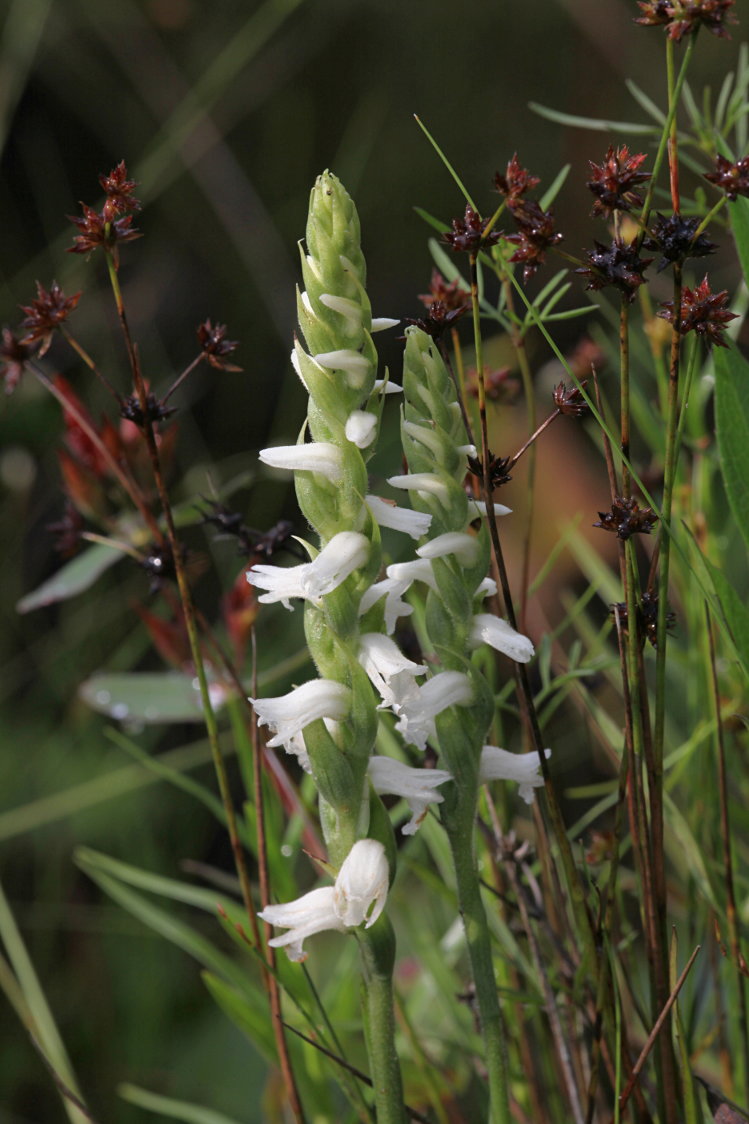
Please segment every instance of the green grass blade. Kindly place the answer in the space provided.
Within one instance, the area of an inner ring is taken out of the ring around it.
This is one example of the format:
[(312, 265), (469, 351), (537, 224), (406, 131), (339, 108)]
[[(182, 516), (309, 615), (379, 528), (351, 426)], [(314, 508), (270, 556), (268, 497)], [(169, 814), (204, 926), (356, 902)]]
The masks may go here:
[(117, 1090), (120, 1097), (129, 1103), (169, 1118), (185, 1122), (185, 1124), (237, 1124), (237, 1122), (224, 1114), (208, 1108), (156, 1094), (131, 1084), (122, 1084)]
[(660, 131), (657, 127), (638, 123), (613, 121), (608, 119), (599, 119), (566, 113), (547, 107), (535, 102), (529, 102), (529, 108), (540, 116), (559, 124), (604, 132), (614, 131), (640, 135), (656, 135)]
[(749, 364), (736, 349), (715, 348), (714, 360), (716, 400), (716, 426), (721, 470), (730, 506), (744, 541), (749, 546), (749, 432)]

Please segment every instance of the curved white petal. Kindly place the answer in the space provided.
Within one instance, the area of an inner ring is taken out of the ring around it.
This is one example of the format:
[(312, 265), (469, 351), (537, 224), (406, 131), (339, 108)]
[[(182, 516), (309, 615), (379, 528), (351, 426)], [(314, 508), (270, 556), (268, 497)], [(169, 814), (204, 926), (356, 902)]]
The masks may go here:
[(341, 449), (329, 442), (312, 442), (298, 445), (271, 447), (261, 450), (258, 455), (262, 462), (272, 467), (294, 471), (303, 470), (316, 472), (324, 476), (332, 482), (337, 483), (341, 480), (343, 459)]
[(348, 417), (345, 426), (345, 435), (347, 440), (361, 449), (368, 447), (372, 442), (376, 435), (378, 418), (368, 411), (355, 410)]
[[(498, 747), (484, 746), (481, 753), (479, 771), (480, 781), (485, 782), (493, 780), (510, 780), (519, 784), (519, 794), (526, 803), (531, 804), (535, 797), (534, 789), (543, 786), (544, 781), (540, 771), (540, 756), (537, 751), (521, 754), (515, 754)], [(547, 748), (543, 752), (547, 760), (551, 755), (551, 749)]]
[[(485, 501), (469, 499), (469, 515), (472, 520), (479, 517), (485, 518), (487, 514), (487, 509)], [(495, 517), (507, 515), (512, 513), (512, 509), (501, 504), (493, 503), (493, 508)]]
[(445, 770), (410, 767), (397, 760), (385, 756), (375, 755), (370, 758), (368, 771), (373, 787), (378, 794), (390, 794), (400, 796), (406, 800), (412, 813), (411, 820), (401, 829), (404, 835), (414, 834), (423, 820), (430, 804), (441, 803), (444, 798), (436, 789), (442, 784), (453, 779), (451, 774)]
[(318, 365), (329, 370), (342, 370), (347, 374), (349, 384), (353, 390), (362, 387), (367, 376), (370, 372), (372, 364), (365, 356), (355, 350), (346, 348), (327, 352), (318, 353), (312, 357)]
[(513, 629), (508, 622), (491, 614), (484, 613), (474, 616), (470, 641), (475, 648), (486, 642), (494, 648), (518, 662), (525, 663), (531, 660), (534, 654), (534, 647), (532, 641), (527, 637)]
[(464, 673), (453, 671), (443, 671), (434, 676), (419, 688), (418, 696), (399, 708), (400, 716), (395, 729), (401, 733), (406, 741), (415, 745), (423, 751), (426, 747), (427, 740), (436, 736), (435, 716), (452, 705), (469, 705), (473, 700), (473, 688), (469, 679)]
[(478, 540), (474, 535), (458, 532), (446, 532), (434, 538), (415, 551), (423, 559), (432, 559), (454, 554), (462, 566), (472, 566), (477, 560), (480, 548)]
[(366, 495), (365, 499), (373, 517), (380, 526), (405, 533), (416, 540), (427, 534), (432, 520), (432, 516), (409, 508), (402, 508), (392, 502), (373, 495)]
[(415, 676), (426, 674), (428, 669), (426, 665), (419, 665), (402, 654), (396, 643), (387, 636), (377, 633), (365, 633), (360, 638), (359, 661), (382, 699), (384, 706), (397, 708), (419, 693)]
[(325, 930), (344, 931), (345, 926), (335, 909), (335, 887), (329, 886), (316, 889), (291, 902), (268, 906), (257, 916), (270, 925), (288, 928), (289, 932), (271, 939), (268, 944), (273, 947), (285, 947), (290, 960), (297, 962), (303, 961), (307, 955), (303, 948), (303, 942), (307, 937)]
[(257, 599), (264, 603), (282, 602), (286, 608), (291, 608), (290, 598), (301, 598), (315, 602), (338, 586), (357, 569), (364, 565), (369, 557), (370, 543), (365, 536), (357, 532), (345, 531), (335, 535), (311, 562), (291, 567), (280, 567), (268, 564), (257, 564), (247, 574), (248, 583), (267, 591)]
[(444, 482), (438, 475), (431, 473), (416, 473), (394, 476), (386, 481), (393, 487), (406, 490), (412, 490), (429, 495), (433, 495), (443, 500), (447, 500), (447, 488)]
[(252, 699), (259, 725), (268, 725), (276, 734), (268, 742), (268, 746), (273, 747), (287, 744), (308, 725), (319, 718), (329, 718), (339, 722), (348, 715), (351, 702), (350, 688), (333, 680), (317, 679), (301, 685), (284, 696)]
[(340, 869), (334, 888), (334, 908), (339, 919), (347, 927), (357, 927), (363, 923), (367, 929), (376, 921), (384, 907), (389, 885), (389, 867), (383, 844), (373, 839), (363, 839), (355, 842)]

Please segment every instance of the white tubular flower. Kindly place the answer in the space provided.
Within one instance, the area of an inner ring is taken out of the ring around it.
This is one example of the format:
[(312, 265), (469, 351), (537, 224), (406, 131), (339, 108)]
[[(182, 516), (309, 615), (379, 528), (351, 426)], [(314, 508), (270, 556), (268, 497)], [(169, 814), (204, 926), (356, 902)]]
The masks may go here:
[(382, 527), (406, 533), (416, 541), (427, 533), (432, 520), (432, 516), (409, 508), (403, 508), (388, 500), (372, 495), (366, 495), (365, 500), (375, 521)]
[(419, 665), (404, 656), (394, 641), (379, 633), (365, 633), (360, 638), (359, 661), (365, 670), (370, 680), (382, 699), (382, 706), (397, 709), (418, 695), (419, 688), (416, 682), (415, 676), (426, 674), (428, 669), (426, 665)]
[(324, 595), (335, 589), (353, 572), (365, 564), (369, 556), (370, 544), (368, 538), (357, 532), (346, 531), (336, 534), (312, 562), (290, 567), (281, 567), (264, 564), (255, 565), (247, 574), (247, 580), (251, 584), (267, 591), (258, 598), (259, 602), (267, 603), (282, 602), (287, 609), (291, 609), (290, 598), (300, 598), (316, 602)]
[(288, 932), (267, 942), (273, 947), (285, 947), (290, 961), (300, 962), (306, 959), (307, 955), (303, 948), (303, 943), (306, 938), (321, 931), (328, 930), (345, 931), (345, 925), (336, 911), (335, 887), (329, 886), (316, 889), (289, 903), (268, 906), (257, 915), (269, 925), (289, 928)]
[[(354, 335), (361, 329), (362, 319), (362, 306), (354, 301), (338, 295), (323, 292), (319, 297), (320, 304), (338, 313), (345, 319), (345, 330), (348, 335)], [(303, 301), (306, 294), (302, 294)]]
[[(483, 518), (487, 517), (487, 509), (485, 501), (469, 499), (468, 503), (469, 509), (469, 515), (472, 520), (479, 516)], [(513, 513), (512, 509), (501, 504), (495, 503), (491, 506), (493, 506), (495, 518)]]
[(349, 385), (352, 389), (358, 389), (362, 387), (371, 367), (370, 361), (364, 356), (355, 350), (347, 348), (315, 354), (312, 358), (318, 365), (329, 370), (342, 370), (347, 374)]
[(293, 744), (292, 739), (308, 725), (320, 718), (327, 718), (337, 721), (343, 720), (349, 713), (351, 698), (350, 688), (331, 679), (318, 679), (307, 682), (281, 697), (251, 699), (257, 715), (259, 725), (268, 725), (276, 734), (268, 743), (269, 747)]
[(387, 895), (389, 883), (389, 867), (383, 844), (373, 839), (362, 839), (355, 842), (340, 869), (334, 888), (334, 906), (338, 919), (348, 928), (357, 927), (364, 923), (367, 929), (373, 925), (382, 911)]
[(401, 584), (401, 593), (405, 592), (416, 580), (427, 584), (432, 591), (437, 589), (436, 583), (429, 558), (418, 558), (407, 562), (395, 563), (388, 566), (386, 571), (387, 577)]
[(385, 604), (384, 615), (386, 630), (389, 635), (393, 633), (398, 617), (410, 615), (414, 608), (402, 599), (402, 594), (409, 585), (391, 578), (385, 578), (369, 587), (362, 596), (359, 607), (359, 616), (364, 615), (381, 597), (385, 596)]
[(435, 790), (442, 784), (452, 779), (452, 775), (445, 770), (417, 768), (412, 768), (392, 758), (375, 755), (370, 760), (368, 771), (373, 787), (378, 794), (388, 794), (400, 796), (406, 800), (412, 813), (412, 819), (402, 828), (402, 834), (407, 835), (415, 834), (426, 815), (430, 804), (442, 803), (444, 797)]
[(517, 662), (526, 663), (531, 660), (534, 654), (534, 647), (530, 639), (514, 630), (507, 621), (487, 613), (474, 615), (470, 641), (473, 647), (478, 647), (483, 643), (487, 643), (497, 650), (513, 659)]
[(485, 598), (488, 596), (495, 596), (498, 591), (496, 582), (491, 577), (485, 577), (477, 588), (474, 594), (474, 598)]
[[(540, 771), (540, 756), (537, 751), (521, 754), (516, 754), (494, 746), (484, 746), (481, 753), (479, 771), (480, 781), (484, 783), (493, 780), (510, 780), (519, 784), (519, 795), (528, 804), (533, 803), (535, 796), (534, 789), (543, 786), (544, 781)], [(551, 749), (546, 748), (543, 753), (547, 760), (551, 755)]]
[(436, 737), (435, 717), (443, 710), (454, 705), (469, 705), (473, 700), (473, 688), (467, 676), (463, 673), (455, 671), (443, 671), (434, 676), (419, 688), (418, 696), (401, 707), (401, 714), (395, 729), (403, 735), (405, 741), (414, 745), (421, 750), (425, 750), (427, 739)]
[(400, 322), (400, 320), (386, 317), (378, 317), (371, 320), (371, 333), (375, 333), (381, 331), (397, 326)]
[(433, 473), (415, 473), (391, 477), (386, 481), (393, 487), (406, 490), (412, 490), (427, 496), (432, 495), (444, 501), (447, 501), (447, 487), (441, 478)]
[(479, 551), (479, 543), (476, 537), (467, 533), (453, 532), (447, 532), (436, 537), (415, 551), (421, 558), (430, 560), (452, 554), (456, 557), (462, 566), (467, 567), (476, 563)]
[(345, 435), (347, 440), (361, 449), (368, 447), (376, 437), (377, 423), (377, 418), (374, 414), (360, 410), (355, 410), (348, 416), (345, 426)]
[(300, 765), (306, 773), (311, 774), (311, 765), (304, 738), (303, 732), (300, 731), (287, 740), (284, 744), (284, 748), (287, 753), (295, 755), (298, 760)]
[(374, 383), (374, 390), (381, 394), (394, 394), (403, 392), (403, 387), (389, 379), (377, 379)]
[(465, 444), (456, 448), (458, 452), (468, 457), (476, 457), (478, 453), (477, 447), (473, 444)]
[(258, 455), (262, 462), (272, 467), (284, 469), (312, 471), (324, 476), (333, 483), (338, 483), (342, 474), (342, 453), (340, 448), (329, 442), (312, 442), (305, 444), (273, 447), (261, 450)]

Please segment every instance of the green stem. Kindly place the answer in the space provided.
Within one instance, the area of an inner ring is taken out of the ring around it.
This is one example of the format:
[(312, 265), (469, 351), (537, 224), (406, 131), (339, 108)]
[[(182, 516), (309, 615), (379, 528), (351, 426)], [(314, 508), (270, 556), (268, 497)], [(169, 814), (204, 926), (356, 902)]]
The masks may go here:
[(475, 802), (464, 793), (444, 819), (452, 853), (457, 885), (459, 908), (463, 922), (478, 1005), (489, 1085), (490, 1103), (490, 1121), (494, 1124), (510, 1124), (512, 1117), (510, 1112), (507, 1073), (507, 1053), (504, 1021), (499, 1001), (492, 960), (491, 938), (480, 890), (480, 883), (472, 841), (475, 815)]
[(371, 929), (357, 931), (362, 969), (364, 1023), (371, 1071), (371, 1078), (375, 1099), (377, 1124), (406, 1124), (407, 1120), (398, 1058), (395, 1048), (395, 1023), (392, 980), (395, 952), (395, 937), (389, 920), (383, 914)]

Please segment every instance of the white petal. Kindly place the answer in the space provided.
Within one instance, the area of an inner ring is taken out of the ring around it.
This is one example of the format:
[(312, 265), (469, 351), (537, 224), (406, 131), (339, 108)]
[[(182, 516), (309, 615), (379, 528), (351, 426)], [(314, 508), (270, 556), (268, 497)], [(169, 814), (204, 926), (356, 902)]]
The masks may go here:
[(406, 533), (416, 540), (427, 534), (432, 520), (431, 515), (400, 507), (392, 502), (373, 495), (366, 495), (365, 499), (374, 518), (380, 526)]
[(334, 294), (324, 293), (319, 296), (320, 303), (344, 317), (345, 321), (345, 330), (351, 335), (361, 330), (362, 320), (362, 306), (353, 300)]
[(351, 691), (344, 685), (330, 679), (318, 679), (307, 682), (281, 697), (251, 699), (257, 715), (259, 725), (268, 725), (276, 734), (267, 742), (269, 747), (284, 745), (308, 725), (317, 719), (325, 717), (340, 721), (348, 715), (351, 702)]
[(372, 364), (369, 359), (353, 349), (339, 349), (334, 351), (318, 353), (312, 357), (317, 364), (329, 370), (342, 370), (349, 376), (348, 381), (352, 389), (357, 389), (363, 386), (365, 380), (371, 369)]
[[(487, 510), (485, 501), (469, 499), (469, 515), (472, 520), (478, 517), (486, 517)], [(507, 515), (512, 513), (512, 509), (501, 504), (495, 503), (491, 506), (493, 506), (495, 517)]]
[(364, 668), (373, 685), (380, 695), (385, 706), (399, 707), (419, 692), (415, 677), (426, 673), (428, 669), (426, 665), (419, 665), (404, 656), (394, 641), (379, 633), (365, 633), (360, 638), (359, 661)]
[(361, 449), (368, 447), (375, 438), (378, 420), (375, 414), (360, 410), (355, 410), (348, 417), (345, 426), (345, 435), (347, 440)]
[(303, 961), (307, 955), (303, 949), (303, 942), (307, 937), (324, 930), (344, 931), (345, 926), (337, 914), (335, 906), (335, 887), (329, 886), (316, 889), (291, 902), (268, 906), (257, 915), (270, 925), (288, 928), (289, 932), (279, 937), (275, 937), (268, 942), (273, 947), (286, 947), (289, 959), (296, 962)]
[(447, 532), (436, 537), (417, 549), (416, 553), (422, 558), (428, 559), (439, 558), (453, 553), (462, 566), (471, 566), (477, 561), (479, 550), (479, 544), (476, 537), (467, 533), (453, 532)]
[(484, 598), (490, 596), (494, 596), (498, 593), (497, 585), (494, 579), (487, 577), (481, 581), (474, 594), (474, 598)]
[(341, 866), (334, 888), (336, 913), (345, 927), (357, 927), (364, 922), (368, 928), (377, 920), (384, 906), (389, 884), (389, 867), (383, 844), (373, 839), (363, 839), (356, 842)]
[(342, 473), (342, 450), (335, 445), (327, 442), (312, 442), (298, 445), (272, 447), (261, 450), (258, 455), (262, 462), (272, 467), (293, 470), (304, 470), (317, 472), (336, 484), (340, 480)]
[(291, 350), (290, 358), (292, 365), (297, 375), (307, 391), (310, 391), (303, 374), (297, 352), (298, 342), (292, 351)]
[(404, 835), (414, 835), (426, 814), (429, 804), (442, 802), (444, 797), (435, 790), (440, 785), (452, 779), (451, 774), (445, 770), (410, 767), (397, 760), (384, 756), (374, 755), (370, 760), (368, 771), (373, 787), (378, 794), (391, 794), (405, 798), (412, 812), (412, 819), (401, 829)]
[(534, 647), (531, 640), (513, 629), (508, 622), (491, 614), (484, 613), (475, 615), (473, 621), (470, 642), (475, 648), (486, 642), (494, 648), (518, 662), (525, 663), (531, 660), (534, 654)]
[(458, 446), (457, 449), (458, 452), (466, 456), (475, 458), (477, 455), (477, 447), (473, 444), (465, 444), (467, 445)]
[(414, 608), (402, 599), (402, 595), (407, 587), (404, 583), (390, 578), (386, 578), (370, 586), (362, 596), (359, 607), (359, 616), (364, 615), (381, 597), (385, 596), (385, 608), (384, 613), (386, 630), (389, 635), (394, 631), (396, 623), (398, 617), (410, 615)]
[(371, 332), (374, 333), (397, 326), (401, 320), (383, 317), (372, 318), (371, 327)]
[(396, 488), (408, 490), (413, 490), (426, 495), (434, 495), (443, 500), (447, 501), (447, 488), (444, 482), (438, 475), (431, 473), (417, 473), (394, 476), (386, 480), (390, 485)]
[(388, 566), (386, 571), (388, 578), (400, 583), (402, 587), (400, 592), (404, 593), (414, 581), (420, 581), (428, 585), (431, 589), (436, 591), (437, 587), (430, 561), (424, 558), (418, 558), (407, 562), (395, 563)]
[(377, 379), (374, 384), (374, 389), (381, 394), (394, 394), (403, 392), (403, 388), (391, 380)]
[(434, 676), (421, 687), (417, 698), (409, 701), (400, 709), (400, 717), (395, 729), (402, 734), (405, 740), (424, 751), (428, 739), (436, 736), (435, 716), (451, 705), (469, 705), (473, 700), (473, 688), (466, 674), (455, 671), (443, 671)]
[(357, 531), (338, 532), (311, 562), (291, 567), (282, 567), (266, 564), (255, 565), (247, 574), (247, 579), (251, 584), (267, 591), (257, 599), (264, 603), (282, 602), (287, 609), (291, 598), (301, 598), (315, 602), (341, 584), (353, 572), (365, 564), (369, 556), (370, 544), (368, 539)]
[[(537, 751), (521, 754), (515, 754), (495, 746), (484, 746), (481, 753), (479, 773), (481, 782), (499, 779), (514, 781), (520, 785), (519, 794), (524, 801), (529, 804), (533, 802), (535, 795), (533, 789), (543, 786), (544, 781), (540, 771), (540, 757)], [(547, 747), (543, 752), (547, 760), (551, 755), (551, 750)]]

